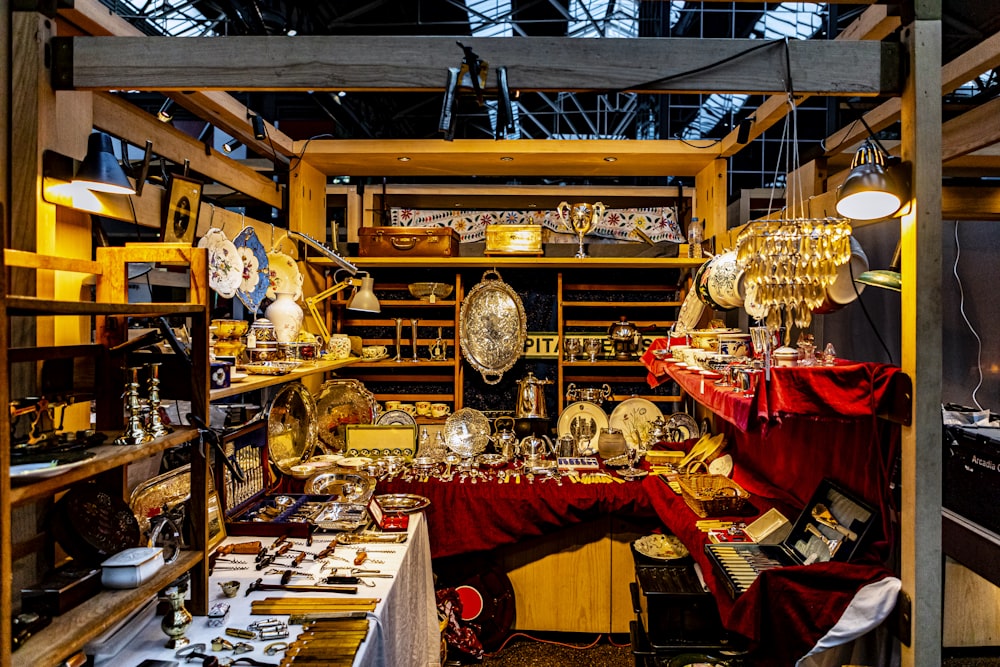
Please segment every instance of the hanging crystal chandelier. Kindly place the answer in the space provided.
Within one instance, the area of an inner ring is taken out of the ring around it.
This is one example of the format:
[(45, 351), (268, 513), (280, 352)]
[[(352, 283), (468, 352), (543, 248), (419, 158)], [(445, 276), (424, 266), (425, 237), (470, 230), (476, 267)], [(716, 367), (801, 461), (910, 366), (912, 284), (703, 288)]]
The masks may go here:
[[(799, 187), (789, 193), (785, 208), (775, 216), (748, 223), (737, 239), (737, 263), (743, 269), (748, 301), (753, 299), (755, 311), (769, 328), (786, 327), (786, 343), (790, 339), (792, 326), (806, 329), (811, 323), (813, 310), (822, 306), (827, 297), (827, 289), (836, 280), (838, 267), (851, 259), (851, 224), (844, 218), (812, 218), (806, 215), (807, 205)], [(787, 144), (786, 173), (790, 174), (798, 167), (796, 106), (789, 94), (790, 109), (782, 138), (782, 151)]]

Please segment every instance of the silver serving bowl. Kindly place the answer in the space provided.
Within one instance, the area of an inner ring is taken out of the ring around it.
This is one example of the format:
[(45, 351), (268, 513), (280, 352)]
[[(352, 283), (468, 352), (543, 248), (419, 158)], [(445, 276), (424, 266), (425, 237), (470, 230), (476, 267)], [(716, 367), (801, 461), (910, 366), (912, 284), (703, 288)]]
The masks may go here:
[(373, 494), (376, 486), (376, 480), (366, 474), (359, 472), (335, 471), (324, 471), (310, 477), (305, 484), (305, 493), (315, 495), (334, 495), (334, 501), (352, 503), (367, 503)]

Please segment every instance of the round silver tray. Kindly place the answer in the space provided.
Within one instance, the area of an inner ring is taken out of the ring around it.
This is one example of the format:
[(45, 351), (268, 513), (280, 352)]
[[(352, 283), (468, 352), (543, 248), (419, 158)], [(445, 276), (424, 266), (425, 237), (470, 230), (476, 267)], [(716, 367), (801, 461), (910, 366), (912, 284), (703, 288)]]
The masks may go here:
[(316, 443), (316, 403), (311, 393), (299, 382), (285, 384), (273, 398), (267, 411), (268, 449), (270, 461), (284, 474), (292, 474), (291, 468), (297, 465), (310, 455)]

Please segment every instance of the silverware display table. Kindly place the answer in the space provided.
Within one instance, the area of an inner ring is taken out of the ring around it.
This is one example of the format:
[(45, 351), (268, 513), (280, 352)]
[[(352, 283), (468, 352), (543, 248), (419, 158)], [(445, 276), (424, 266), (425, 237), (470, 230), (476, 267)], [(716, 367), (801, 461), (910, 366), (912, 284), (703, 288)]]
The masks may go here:
[[(211, 652), (212, 638), (223, 637), (234, 644), (243, 640), (225, 635), (225, 628), (246, 628), (251, 622), (273, 617), (287, 621), (288, 615), (251, 615), (251, 601), (287, 596), (302, 600), (312, 597), (363, 598), (379, 598), (374, 612), (368, 613), (368, 637), (362, 642), (353, 663), (354, 667), (388, 667), (407, 665), (434, 667), (440, 664), (440, 639), (432, 575), (427, 523), (422, 513), (410, 516), (407, 542), (400, 544), (366, 544), (370, 559), (361, 567), (392, 574), (393, 578), (373, 578), (365, 580), (375, 586), (359, 585), (357, 595), (303, 592), (258, 591), (245, 595), (248, 586), (271, 567), (259, 572), (255, 568), (253, 555), (230, 555), (225, 557), (229, 565), (248, 562), (249, 570), (222, 570), (222, 562), (210, 580), (210, 603), (225, 602), (230, 604), (230, 614), (223, 627), (209, 627), (207, 617), (195, 617), (186, 634), (192, 643), (205, 643), (205, 654), (221, 658), (248, 657), (261, 662), (279, 665), (284, 653), (267, 656), (262, 650), (276, 640), (249, 640), (255, 650), (236, 656), (232, 651)], [(145, 624), (134, 639), (117, 656), (99, 657), (95, 662), (96, 667), (110, 667), (114, 665), (136, 665), (145, 659), (176, 660), (175, 651), (164, 647), (167, 638), (160, 628), (161, 616), (156, 616)], [(331, 566), (353, 568), (355, 546), (339, 545), (333, 553), (346, 561), (333, 560)], [(311, 546), (304, 546), (304, 540), (293, 540), (295, 547), (315, 554), (328, 545), (330, 538), (319, 533)], [(319, 578), (321, 562), (308, 557), (297, 570)], [(225, 598), (218, 583), (231, 580), (241, 583), (237, 597)], [(288, 638), (280, 641), (291, 643), (303, 627), (290, 624)], [(280, 575), (263, 575), (264, 583), (278, 583)], [(227, 538), (226, 543), (245, 542), (259, 538)], [(294, 578), (292, 584), (315, 584), (314, 580)], [(262, 538), (263, 545), (269, 545), (274, 539)]]

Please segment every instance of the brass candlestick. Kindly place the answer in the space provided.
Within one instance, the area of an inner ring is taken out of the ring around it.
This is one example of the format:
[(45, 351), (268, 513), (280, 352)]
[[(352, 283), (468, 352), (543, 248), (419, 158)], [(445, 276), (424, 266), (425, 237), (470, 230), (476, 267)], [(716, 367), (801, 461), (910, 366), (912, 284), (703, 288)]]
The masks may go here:
[(396, 353), (393, 361), (397, 363), (404, 362), (401, 353), (402, 323), (403, 319), (404, 318), (398, 317), (395, 318), (396, 334), (395, 343), (396, 349)]
[(139, 397), (139, 384), (138, 375), (140, 368), (134, 367), (128, 369), (130, 380), (122, 397), (125, 403), (125, 408), (128, 413), (126, 426), (124, 432), (114, 441), (116, 445), (139, 445), (150, 441), (154, 438), (146, 429), (142, 421), (142, 408)]
[(170, 433), (171, 429), (164, 424), (159, 413), (159, 409), (161, 402), (159, 392), (160, 381), (158, 376), (161, 363), (157, 362), (148, 364), (149, 372), (148, 389), (149, 393), (148, 402), (150, 409), (150, 417), (148, 430), (153, 437), (161, 437)]
[(411, 339), (412, 355), (411, 362), (418, 362), (420, 361), (417, 350), (418, 326), (419, 319), (415, 318), (410, 319), (411, 327)]

